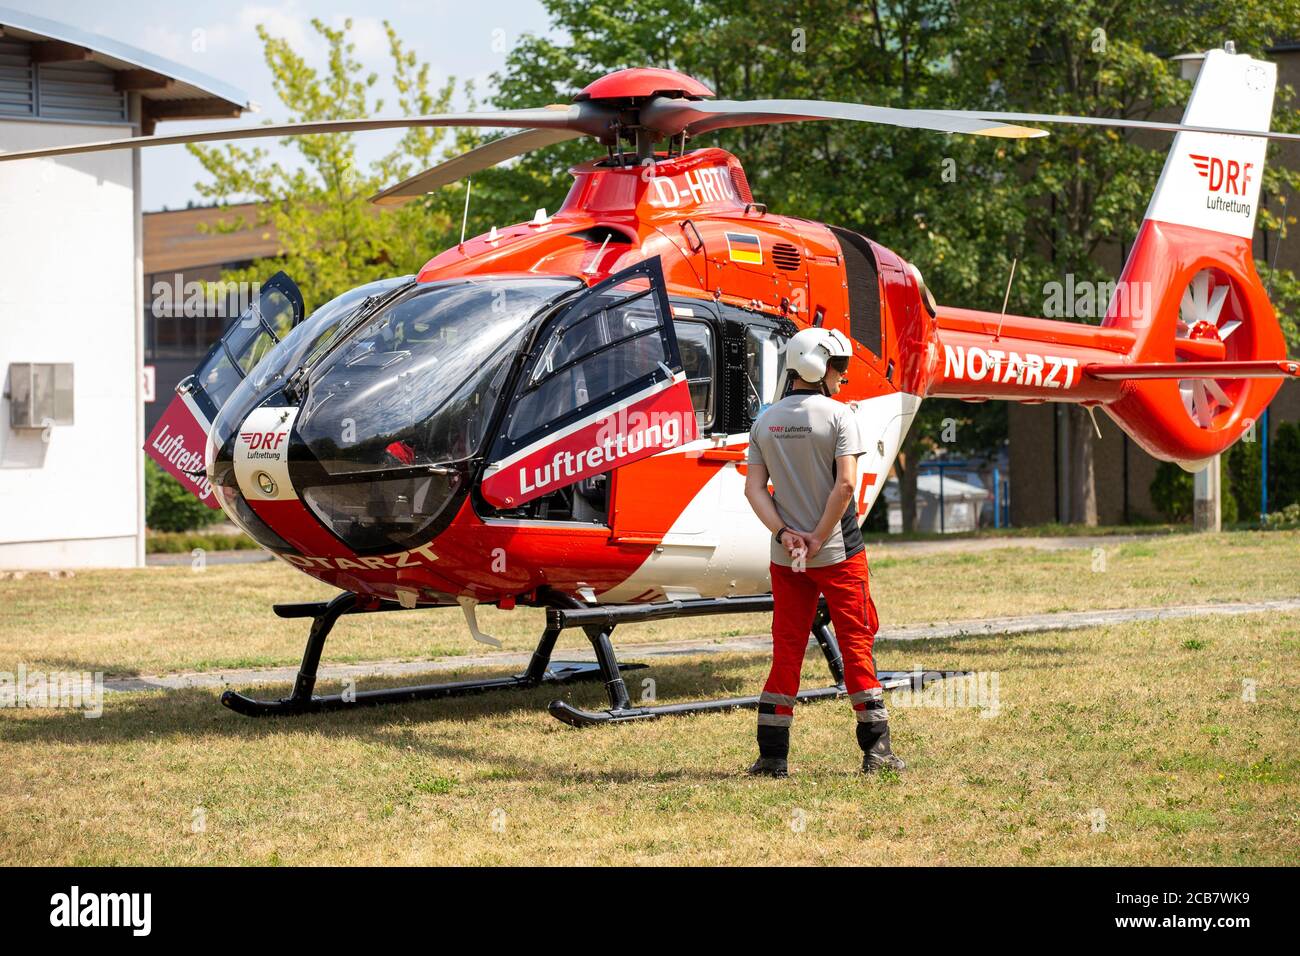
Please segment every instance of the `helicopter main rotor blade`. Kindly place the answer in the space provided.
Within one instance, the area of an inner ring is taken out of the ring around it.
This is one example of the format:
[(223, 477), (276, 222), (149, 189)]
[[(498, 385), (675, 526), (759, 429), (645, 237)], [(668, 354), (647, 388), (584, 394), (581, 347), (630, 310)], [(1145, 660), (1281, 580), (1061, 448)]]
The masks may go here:
[(582, 137), (585, 133), (569, 129), (530, 129), (494, 140), (427, 169), (372, 196), (370, 202), (382, 205), (399, 205), (461, 179), (525, 153), (557, 143)]
[(801, 100), (699, 101), (658, 99), (642, 107), (641, 124), (667, 135), (675, 135), (684, 131), (693, 136), (720, 129), (742, 126), (822, 120), (849, 120), (945, 132), (1015, 138), (1043, 137), (1048, 131), (1013, 124), (1022, 122), (1138, 129), (1167, 132), (1193, 132), (1258, 137), (1281, 141), (1300, 141), (1300, 134), (1294, 133), (1203, 126), (1169, 122), (1053, 114), (972, 110), (904, 109), (856, 104)]
[(373, 130), (432, 127), (511, 128), (559, 130), (571, 130), (578, 134), (601, 134), (608, 122), (606, 112), (593, 104), (582, 103), (571, 106), (561, 105), (530, 109), (375, 119), (330, 120), (229, 128), (179, 134), (136, 137), (4, 153), (0, 152), (0, 162), (117, 150), (183, 144), (290, 136), (355, 132)]
[(684, 131), (692, 136), (720, 129), (745, 126), (823, 120), (848, 120), (952, 133), (961, 133), (1009, 138), (1028, 138), (1046, 136), (1048, 131), (1007, 124), (1001, 121), (936, 111), (907, 109), (825, 101), (781, 99), (738, 101), (695, 101), (676, 99), (655, 99), (641, 108), (641, 125), (665, 135), (676, 135)]
[(1267, 138), (1282, 141), (1300, 141), (1300, 134), (1283, 132), (1199, 126), (1178, 123), (1070, 115), (964, 110), (935, 110), (943, 115), (958, 117), (973, 117), (1022, 122), (1047, 123), (1070, 125), (1088, 125), (1105, 127), (1139, 129), (1167, 132), (1192, 132)]

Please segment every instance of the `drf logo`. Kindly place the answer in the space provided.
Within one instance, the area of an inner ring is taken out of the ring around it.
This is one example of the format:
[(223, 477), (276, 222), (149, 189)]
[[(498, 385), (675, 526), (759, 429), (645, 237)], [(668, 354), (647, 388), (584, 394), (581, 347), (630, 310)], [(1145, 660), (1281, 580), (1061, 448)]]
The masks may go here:
[(151, 931), (151, 893), (82, 893), (75, 884), (68, 893), (56, 893), (51, 898), (50, 925), (56, 927), (129, 927), (136, 937), (148, 936)]
[(244, 432), (240, 434), (240, 438), (247, 446), (250, 451), (262, 449), (271, 450), (277, 450), (287, 436), (287, 431), (274, 431), (272, 432)]
[(1246, 195), (1253, 163), (1242, 164), (1235, 160), (1224, 160), (1214, 156), (1195, 154), (1189, 154), (1200, 176), (1207, 180), (1209, 192), (1222, 192), (1234, 195)]

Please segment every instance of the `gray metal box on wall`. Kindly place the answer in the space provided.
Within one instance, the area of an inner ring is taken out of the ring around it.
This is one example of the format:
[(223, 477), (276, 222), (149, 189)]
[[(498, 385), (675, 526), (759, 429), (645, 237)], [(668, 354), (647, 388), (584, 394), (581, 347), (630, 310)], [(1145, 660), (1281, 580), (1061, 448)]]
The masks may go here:
[(10, 426), (17, 429), (41, 429), (51, 424), (65, 426), (74, 424), (74, 373), (72, 363), (10, 363), (8, 395), (10, 403)]

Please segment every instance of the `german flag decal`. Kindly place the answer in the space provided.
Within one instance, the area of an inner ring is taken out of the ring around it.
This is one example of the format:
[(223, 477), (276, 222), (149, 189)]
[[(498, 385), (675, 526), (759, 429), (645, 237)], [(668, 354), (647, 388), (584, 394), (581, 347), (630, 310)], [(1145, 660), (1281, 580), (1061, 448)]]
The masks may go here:
[(730, 261), (750, 264), (763, 265), (762, 249), (759, 236), (755, 234), (734, 232), (725, 232)]

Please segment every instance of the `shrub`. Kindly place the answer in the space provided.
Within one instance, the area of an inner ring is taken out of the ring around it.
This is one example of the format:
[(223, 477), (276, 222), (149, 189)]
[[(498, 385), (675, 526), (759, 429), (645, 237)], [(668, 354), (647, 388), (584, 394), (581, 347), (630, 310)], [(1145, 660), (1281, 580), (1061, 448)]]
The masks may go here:
[(146, 539), (146, 549), (149, 554), (170, 553), (189, 553), (197, 548), (210, 552), (240, 550), (254, 550), (260, 547), (256, 542), (241, 532), (236, 534), (226, 534), (215, 532), (151, 532)]
[(1253, 521), (1259, 514), (1260, 502), (1261, 442), (1238, 441), (1227, 453), (1228, 465), (1232, 483), (1232, 496), (1235, 500), (1239, 520)]
[(192, 531), (222, 521), (225, 515), (218, 509), (210, 509), (186, 490), (179, 481), (167, 473), (153, 460), (147, 458), (145, 466), (146, 522), (149, 528), (157, 531), (176, 532)]
[[(1289, 505), (1300, 502), (1300, 424), (1285, 422), (1279, 424), (1269, 447), (1269, 506), (1275, 514), (1284, 511)], [(1227, 454), (1233, 494), (1241, 520), (1254, 521), (1259, 513), (1260, 505), (1261, 456), (1262, 442), (1239, 441)]]
[(1292, 503), (1280, 511), (1271, 511), (1264, 516), (1264, 527), (1270, 531), (1284, 531), (1291, 528), (1300, 528), (1300, 503)]
[[(1160, 462), (1150, 488), (1150, 494), (1154, 505), (1169, 522), (1178, 523), (1192, 520), (1194, 504), (1194, 476), (1176, 464), (1169, 462)], [(1233, 490), (1232, 471), (1229, 464), (1230, 456), (1225, 455), (1220, 458), (1221, 506), (1221, 522), (1226, 525), (1237, 522), (1239, 514), (1238, 502)]]
[(1300, 423), (1285, 422), (1278, 425), (1269, 447), (1269, 508), (1279, 512), (1292, 504), (1300, 502)]
[(1263, 527), (1268, 530), (1285, 530), (1300, 527), (1300, 503), (1292, 503), (1279, 511), (1270, 513), (1264, 516)]
[(1193, 476), (1172, 462), (1161, 462), (1157, 468), (1156, 474), (1150, 486), (1150, 493), (1153, 505), (1168, 522), (1179, 523), (1191, 520), (1193, 503)]

